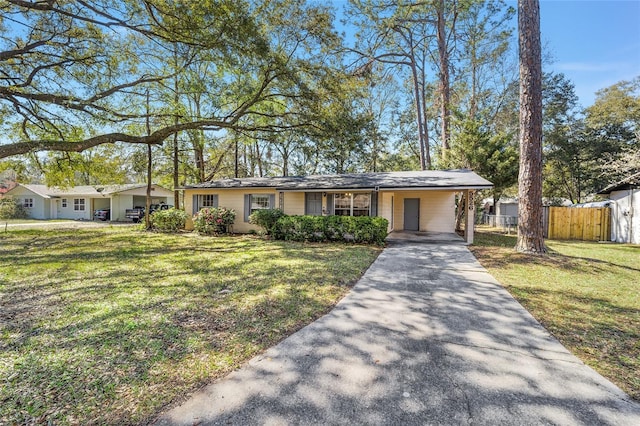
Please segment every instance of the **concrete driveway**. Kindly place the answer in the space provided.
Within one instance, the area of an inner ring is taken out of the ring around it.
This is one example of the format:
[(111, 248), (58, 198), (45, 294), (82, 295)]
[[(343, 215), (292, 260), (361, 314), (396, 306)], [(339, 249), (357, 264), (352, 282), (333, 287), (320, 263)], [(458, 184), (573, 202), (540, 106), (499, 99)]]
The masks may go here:
[(260, 424), (272, 425), (361, 424), (384, 425), (435, 424), (525, 425), (551, 424), (568, 425), (640, 425), (640, 405), (572, 355), (521, 307), (474, 258), (457, 236), (438, 236), (430, 239), (411, 235), (407, 238), (392, 241), (353, 289), (330, 313), (291, 336), (226, 377), (200, 390), (181, 405), (168, 411), (157, 420), (157, 425)]

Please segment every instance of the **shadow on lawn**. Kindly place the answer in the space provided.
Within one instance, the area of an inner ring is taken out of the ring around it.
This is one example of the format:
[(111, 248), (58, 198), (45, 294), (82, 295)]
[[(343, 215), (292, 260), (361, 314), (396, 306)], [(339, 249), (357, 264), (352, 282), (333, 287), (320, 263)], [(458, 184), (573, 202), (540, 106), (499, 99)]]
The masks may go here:
[[(480, 257), (485, 267), (503, 267), (509, 264), (538, 265), (590, 273), (607, 271), (608, 266), (634, 272), (640, 272), (640, 268), (620, 264), (591, 257), (565, 255), (547, 245), (547, 254), (543, 256), (528, 255), (515, 252), (516, 237), (507, 235), (482, 233), (477, 244), (469, 248)], [(593, 242), (575, 241), (574, 244), (592, 244), (596, 247), (599, 243)], [(626, 246), (613, 246), (621, 251)], [(573, 242), (562, 242), (567, 245)], [(600, 248), (612, 248), (606, 246)]]
[[(640, 309), (620, 305), (599, 297), (593, 297), (567, 290), (554, 290), (537, 287), (508, 287), (523, 305), (531, 310), (538, 320), (557, 338), (579, 356), (586, 360), (591, 365), (604, 372), (634, 399), (640, 402), (640, 348), (637, 343), (640, 339)], [(540, 306), (555, 306), (553, 314), (546, 315), (540, 310)]]
[(163, 415), (155, 424), (159, 426), (203, 424), (425, 424), (515, 424), (525, 419), (530, 424), (560, 423), (569, 424), (630, 424), (640, 418), (640, 407), (625, 399), (603, 380), (572, 357), (533, 320), (512, 297), (482, 269), (463, 246), (442, 247), (425, 245), (419, 248), (409, 244), (388, 247), (345, 300), (331, 312), (223, 379), (205, 388), (182, 406)]
[[(31, 237), (18, 249), (10, 252), (0, 249), (5, 264), (33, 274), (18, 274), (16, 282), (7, 282), (0, 295), (0, 361), (8, 367), (0, 371), (0, 381), (8, 384), (0, 394), (0, 420), (8, 412), (19, 417), (9, 417), (11, 422), (26, 423), (42, 415), (44, 420), (60, 423), (82, 411), (88, 412), (96, 423), (136, 423), (179, 394), (231, 369), (248, 355), (274, 343), (328, 310), (341, 292), (334, 284), (345, 276), (327, 272), (326, 262), (349, 262), (341, 249), (316, 250), (313, 245), (264, 242), (241, 237), (205, 238), (141, 234), (138, 243), (129, 235), (111, 235), (105, 240), (104, 233), (92, 231), (74, 232)], [(157, 259), (165, 259), (161, 268), (152, 269)], [(282, 290), (274, 293), (268, 289), (286, 283)], [(322, 294), (324, 284), (334, 299)], [(234, 252), (243, 252), (237, 256), (228, 256)]]

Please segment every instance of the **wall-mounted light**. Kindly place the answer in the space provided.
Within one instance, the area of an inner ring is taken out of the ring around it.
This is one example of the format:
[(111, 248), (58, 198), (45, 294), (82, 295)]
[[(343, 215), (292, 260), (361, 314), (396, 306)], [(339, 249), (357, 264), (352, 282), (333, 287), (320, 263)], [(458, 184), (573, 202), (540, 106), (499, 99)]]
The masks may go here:
[(322, 194), (323, 197), (326, 197), (327, 195), (326, 191), (325, 193), (324, 191)]

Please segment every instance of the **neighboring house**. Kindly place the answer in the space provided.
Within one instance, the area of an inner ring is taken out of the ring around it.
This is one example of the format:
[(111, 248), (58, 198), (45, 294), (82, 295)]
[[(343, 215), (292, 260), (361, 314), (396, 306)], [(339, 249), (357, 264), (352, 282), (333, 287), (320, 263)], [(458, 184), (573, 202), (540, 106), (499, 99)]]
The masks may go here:
[(518, 200), (515, 198), (500, 198), (495, 209), (496, 215), (501, 216), (518, 217)]
[[(100, 209), (110, 209), (112, 221), (125, 221), (125, 210), (138, 206), (145, 206), (147, 184), (137, 184), (94, 186), (79, 186), (67, 188), (54, 188), (43, 185), (18, 184), (5, 194), (20, 201), (33, 219), (66, 219), (89, 220), (93, 219), (93, 211)], [(152, 203), (171, 203), (173, 199), (173, 192), (158, 185), (153, 185), (151, 193)]]
[(611, 202), (609, 206), (611, 209), (611, 240), (616, 242), (623, 243), (640, 244), (640, 173), (636, 173), (620, 181), (609, 186), (598, 192), (601, 195), (607, 195)]
[[(279, 208), (289, 215), (324, 215), (381, 216), (389, 220), (389, 231), (401, 230), (441, 232), (453, 233), (455, 229), (455, 194), (461, 192), (472, 199), (475, 191), (492, 187), (491, 183), (471, 171), (466, 170), (426, 171), (325, 175), (301, 177), (250, 178), (222, 179), (185, 187), (185, 211), (195, 215), (202, 207), (225, 207), (237, 211), (234, 232), (245, 233), (258, 228), (248, 223), (248, 216), (257, 209)], [(471, 219), (467, 224), (467, 242), (473, 242), (473, 215), (469, 215)]]
[(0, 183), (0, 198), (3, 198), (8, 191), (15, 187), (16, 183), (11, 181), (8, 182)]

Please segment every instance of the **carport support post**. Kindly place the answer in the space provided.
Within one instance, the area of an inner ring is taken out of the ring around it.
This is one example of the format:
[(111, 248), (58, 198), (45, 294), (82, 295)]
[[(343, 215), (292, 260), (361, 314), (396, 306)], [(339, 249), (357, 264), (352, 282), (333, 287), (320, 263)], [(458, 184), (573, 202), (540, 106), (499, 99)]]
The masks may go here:
[(465, 239), (467, 244), (473, 244), (474, 238), (475, 207), (474, 200), (474, 190), (465, 190), (465, 205), (467, 208), (465, 231)]

